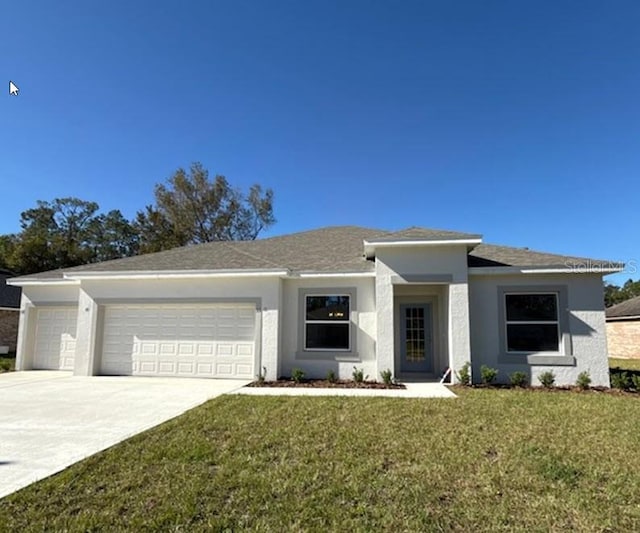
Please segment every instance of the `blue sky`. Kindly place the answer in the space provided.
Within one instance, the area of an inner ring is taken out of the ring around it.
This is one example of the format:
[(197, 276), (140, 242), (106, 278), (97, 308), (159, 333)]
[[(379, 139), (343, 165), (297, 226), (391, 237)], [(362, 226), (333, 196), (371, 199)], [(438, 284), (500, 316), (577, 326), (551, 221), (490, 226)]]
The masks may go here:
[[(415, 225), (483, 233), (487, 242), (629, 262), (629, 272), (609, 280), (639, 279), (638, 194), (640, 159), (640, 2), (361, 1), (110, 1), (6, 2), (0, 20), (2, 93), (0, 103), (0, 234), (19, 230), (19, 213), (41, 201), (70, 195), (98, 202), (103, 210), (120, 209), (128, 218), (153, 200), (153, 186), (194, 161), (200, 161), (214, 174), (224, 174), (234, 185), (245, 188), (256, 181), (274, 189), (277, 222), (267, 236), (327, 225), (351, 224), (391, 229)], [(19, 97), (8, 96), (9, 79), (20, 87)]]

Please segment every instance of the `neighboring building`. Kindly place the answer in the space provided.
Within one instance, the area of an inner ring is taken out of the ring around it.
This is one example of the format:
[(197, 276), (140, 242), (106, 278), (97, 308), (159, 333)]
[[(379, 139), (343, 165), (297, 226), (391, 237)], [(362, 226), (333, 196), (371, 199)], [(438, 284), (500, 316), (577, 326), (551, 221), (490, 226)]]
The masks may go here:
[(606, 309), (606, 320), (608, 347), (609, 357), (628, 358), (640, 358), (640, 296), (638, 296)]
[(19, 287), (10, 286), (6, 285), (6, 279), (14, 276), (11, 272), (0, 269), (0, 355), (11, 352), (15, 352), (18, 334), (20, 299), (21, 291)]
[(417, 228), (393, 232), (348, 226), (332, 227), (255, 241), (216, 242), (17, 278), (11, 282), (23, 288), (17, 367), (21, 369), (70, 369), (77, 375), (136, 375), (252, 378), (265, 370), (267, 379), (290, 375), (293, 368), (300, 367), (311, 377), (324, 377), (330, 369), (342, 378), (350, 378), (355, 366), (374, 379), (388, 368), (400, 379), (437, 379), (447, 367), (456, 371), (470, 361), (476, 381), (482, 364), (499, 369), (501, 382), (513, 371), (524, 370), (534, 379), (542, 371), (553, 370), (558, 384), (573, 384), (581, 371), (589, 371), (594, 385), (609, 385), (602, 275), (622, 270), (623, 265), (482, 243), (481, 235)]

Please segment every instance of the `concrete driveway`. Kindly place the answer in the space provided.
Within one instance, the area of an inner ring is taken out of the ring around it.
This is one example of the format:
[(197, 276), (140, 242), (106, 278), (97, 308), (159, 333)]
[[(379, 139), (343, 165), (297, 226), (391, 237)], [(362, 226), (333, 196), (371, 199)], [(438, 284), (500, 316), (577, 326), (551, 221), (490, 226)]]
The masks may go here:
[(210, 399), (245, 385), (249, 381), (233, 380), (165, 378), (119, 377), (73, 377), (70, 372), (49, 371), (10, 372), (0, 375), (0, 498), (32, 483), (53, 474), (82, 459), (138, 433), (172, 418)]

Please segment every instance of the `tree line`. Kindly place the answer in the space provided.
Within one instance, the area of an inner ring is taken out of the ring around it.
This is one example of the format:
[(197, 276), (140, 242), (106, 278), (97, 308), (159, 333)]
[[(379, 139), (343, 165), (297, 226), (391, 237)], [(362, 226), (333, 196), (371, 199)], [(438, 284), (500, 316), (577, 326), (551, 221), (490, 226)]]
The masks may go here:
[(605, 284), (605, 306), (609, 307), (640, 295), (640, 280), (636, 281), (629, 279), (621, 287), (610, 283)]
[(165, 183), (157, 184), (154, 189), (154, 203), (137, 212), (133, 220), (127, 220), (119, 209), (103, 213), (97, 203), (73, 197), (57, 198), (52, 201), (38, 201), (36, 206), (21, 213), (19, 233), (0, 235), (0, 267), (22, 275), (160, 251), (180, 246), (223, 240), (253, 240), (264, 230), (275, 223), (273, 211), (273, 191), (254, 184), (245, 192), (231, 186), (225, 176), (217, 175), (211, 180), (208, 171), (197, 161), (186, 171), (180, 167)]

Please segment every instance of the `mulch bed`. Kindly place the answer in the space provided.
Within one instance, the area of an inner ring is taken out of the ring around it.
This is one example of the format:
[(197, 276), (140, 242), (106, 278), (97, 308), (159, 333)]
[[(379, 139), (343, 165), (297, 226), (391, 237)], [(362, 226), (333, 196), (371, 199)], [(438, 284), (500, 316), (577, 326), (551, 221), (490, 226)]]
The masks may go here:
[(592, 393), (596, 393), (614, 395), (626, 395), (638, 396), (640, 392), (630, 389), (608, 388), (599, 386), (595, 386), (584, 389), (577, 386), (555, 386), (548, 388), (541, 386), (534, 386), (518, 387), (505, 384), (493, 384), (489, 385), (479, 384), (474, 384), (470, 386), (465, 386), (457, 384), (449, 387), (453, 390), (463, 390), (468, 388), (483, 389), (504, 389), (525, 390), (533, 392), (550, 393), (570, 392), (587, 394)]
[(362, 389), (407, 389), (403, 384), (396, 384), (386, 385), (383, 383), (368, 381), (357, 383), (351, 380), (339, 380), (332, 382), (321, 379), (316, 379), (304, 380), (300, 382), (296, 382), (288, 379), (281, 379), (283, 380), (261, 382), (255, 381), (249, 384), (248, 387), (273, 387), (288, 388), (292, 387), (299, 388), (346, 388), (351, 389), (355, 388)]

